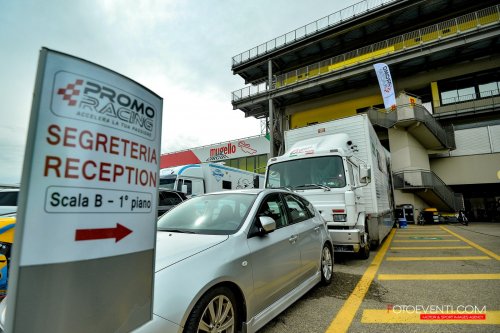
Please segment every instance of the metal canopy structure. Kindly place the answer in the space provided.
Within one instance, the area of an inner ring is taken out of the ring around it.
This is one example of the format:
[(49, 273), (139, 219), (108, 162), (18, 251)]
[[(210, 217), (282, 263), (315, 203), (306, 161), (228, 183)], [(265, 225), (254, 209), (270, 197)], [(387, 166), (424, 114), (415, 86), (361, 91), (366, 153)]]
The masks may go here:
[[(424, 33), (435, 26), (441, 32), (451, 30), (446, 28), (458, 19), (474, 21), (476, 15), (491, 15), (481, 12), (490, 3), (496, 1), (481, 1), (480, 6), (467, 1), (458, 0), (420, 1), (407, 1), (403, 0), (390, 3), (354, 17), (333, 27), (321, 31), (290, 44), (247, 60), (233, 66), (233, 73), (242, 76), (246, 82), (258, 83), (266, 82), (263, 89), (258, 86), (249, 86), (233, 93), (232, 100), (233, 108), (243, 111), (247, 117), (263, 118), (269, 115), (269, 98), (276, 107), (284, 106), (374, 84), (377, 82), (372, 67), (373, 63), (381, 60), (390, 65), (396, 80), (400, 77), (407, 77), (415, 74), (440, 68), (444, 65), (458, 64), (482, 57), (494, 57), (500, 55), (500, 27), (497, 21), (485, 26), (480, 19), (466, 31), (460, 31), (461, 23), (456, 23), (454, 34), (446, 35), (444, 39), (437, 35), (431, 40), (381, 56), (376, 59), (365, 59), (334, 71), (285, 85), (269, 84), (269, 72), (275, 78), (289, 75), (290, 71), (296, 71), (299, 78), (304, 70), (304, 64), (314, 65), (343, 56), (352, 57), (353, 52), (366, 52), (367, 45), (378, 47), (383, 42), (389, 40), (393, 42), (399, 38), (406, 40), (419, 40), (415, 33)], [(498, 6), (493, 6), (490, 10), (494, 11)]]

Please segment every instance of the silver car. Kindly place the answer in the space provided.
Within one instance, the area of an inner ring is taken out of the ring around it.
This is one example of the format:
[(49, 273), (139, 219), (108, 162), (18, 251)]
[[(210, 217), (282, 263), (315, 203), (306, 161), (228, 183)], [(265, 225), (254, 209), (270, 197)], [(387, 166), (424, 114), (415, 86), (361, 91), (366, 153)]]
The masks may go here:
[[(158, 221), (154, 290), (153, 320), (137, 329), (136, 333), (153, 332), (169, 333), (214, 332), (228, 333), (243, 332), (255, 332), (320, 282), (328, 285), (332, 279), (333, 258), (332, 243), (325, 223), (318, 211), (301, 196), (287, 191), (274, 189), (253, 189), (249, 190), (228, 191), (195, 197), (180, 204), (162, 216)], [(3, 325), (4, 309), (0, 309), (0, 317)]]
[(161, 217), (158, 223), (153, 321), (139, 328), (136, 332), (255, 332), (321, 281), (328, 285), (332, 280), (333, 257), (332, 244), (324, 221), (311, 204), (299, 195), (281, 190), (254, 190), (227, 191), (193, 198), (181, 204)]

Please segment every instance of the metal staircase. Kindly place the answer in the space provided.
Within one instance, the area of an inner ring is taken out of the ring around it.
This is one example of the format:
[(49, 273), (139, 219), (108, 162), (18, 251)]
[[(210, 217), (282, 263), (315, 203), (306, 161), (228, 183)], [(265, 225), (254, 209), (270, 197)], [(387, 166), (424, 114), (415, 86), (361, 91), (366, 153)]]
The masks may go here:
[(373, 125), (377, 125), (384, 128), (390, 128), (396, 126), (407, 129), (426, 149), (448, 149), (452, 150), (456, 148), (454, 132), (452, 127), (443, 128), (440, 124), (429, 112), (424, 106), (417, 104), (407, 104), (405, 105), (399, 105), (395, 110), (373, 109), (368, 110), (368, 116)]
[(464, 203), (462, 194), (456, 193), (448, 186), (435, 174), (431, 171), (425, 170), (406, 170), (393, 173), (393, 179), (394, 189), (401, 190), (407, 192), (413, 192), (427, 202), (432, 202), (439, 210), (450, 211), (455, 211), (464, 210)]

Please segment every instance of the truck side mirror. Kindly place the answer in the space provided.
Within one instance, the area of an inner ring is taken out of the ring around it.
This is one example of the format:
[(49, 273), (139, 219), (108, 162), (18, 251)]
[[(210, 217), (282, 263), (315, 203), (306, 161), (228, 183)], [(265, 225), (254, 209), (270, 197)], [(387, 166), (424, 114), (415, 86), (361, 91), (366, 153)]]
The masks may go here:
[(259, 176), (254, 176), (253, 179), (253, 187), (255, 188), (259, 188), (260, 183), (259, 180)]
[(369, 184), (371, 181), (371, 169), (370, 167), (365, 165), (362, 165), (359, 167), (360, 183), (365, 184)]
[(181, 192), (186, 193), (184, 194), (188, 194), (188, 189), (187, 185), (182, 185), (181, 188)]

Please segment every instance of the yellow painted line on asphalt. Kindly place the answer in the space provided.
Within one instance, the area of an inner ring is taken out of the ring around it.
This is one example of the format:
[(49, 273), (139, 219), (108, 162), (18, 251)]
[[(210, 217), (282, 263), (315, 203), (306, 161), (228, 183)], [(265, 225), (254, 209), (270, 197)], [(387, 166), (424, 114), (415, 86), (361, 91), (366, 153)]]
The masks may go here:
[(420, 227), (412, 227), (414, 228), (398, 229), (398, 232), (426, 232), (437, 231), (441, 231), (443, 230), (439, 228), (441, 227), (424, 228)]
[(425, 242), (435, 242), (433, 243), (440, 242), (462, 242), (459, 240), (449, 240), (431, 239), (415, 239), (411, 240), (393, 240), (393, 243), (398, 243), (407, 242), (405, 243), (412, 242), (420, 243)]
[(423, 235), (439, 234), (440, 236), (445, 235), (450, 235), (441, 230), (434, 230), (436, 231), (424, 232), (418, 232), (420, 231), (414, 232), (397, 232), (396, 235), (397, 236), (418, 235), (420, 236)]
[(477, 244), (459, 235), (445, 227), (442, 227), (440, 228), (446, 231), (452, 235), (467, 243), (468, 244), (477, 249), (497, 260), (500, 260), (500, 256), (489, 250), (484, 248)]
[(415, 233), (411, 233), (409, 234), (398, 234), (395, 236), (402, 237), (453, 237), (453, 235), (447, 234), (423, 234)]
[[(426, 312), (428, 313), (418, 312), (411, 313), (402, 311), (398, 313), (394, 310), (388, 310), (368, 309), (363, 311), (361, 322), (365, 324), (456, 324), (465, 325), (469, 324), (478, 325), (500, 325), (500, 311), (493, 311), (487, 310), (483, 313), (460, 313), (452, 314), (433, 312)], [(433, 316), (449, 317), (455, 315), (471, 318), (469, 319), (454, 320), (440, 319), (432, 319)], [(481, 315), (484, 315), (484, 319), (481, 319)]]
[(381, 264), (395, 233), (395, 229), (392, 229), (389, 235), (363, 275), (351, 294), (337, 314), (326, 331), (326, 333), (342, 333), (347, 332), (374, 278)]
[(378, 274), (378, 280), (500, 280), (500, 274)]
[(441, 227), (440, 226), (436, 226), (434, 227), (422, 227), (404, 228), (399, 228), (398, 231), (406, 232), (415, 231), (419, 231), (423, 232), (430, 231), (441, 231)]
[(449, 234), (430, 234), (426, 234), (413, 232), (410, 234), (402, 234), (398, 233), (397, 232), (396, 237), (434, 237), (441, 237), (445, 236), (446, 237), (451, 237), (451, 235)]
[(470, 246), (428, 246), (424, 247), (391, 247), (391, 250), (445, 250), (464, 249), (472, 249), (472, 247)]
[(388, 257), (387, 256), (386, 261), (438, 261), (471, 260), (491, 260), (491, 258), (487, 256), (456, 256), (438, 257), (434, 257), (430, 256), (432, 257)]

